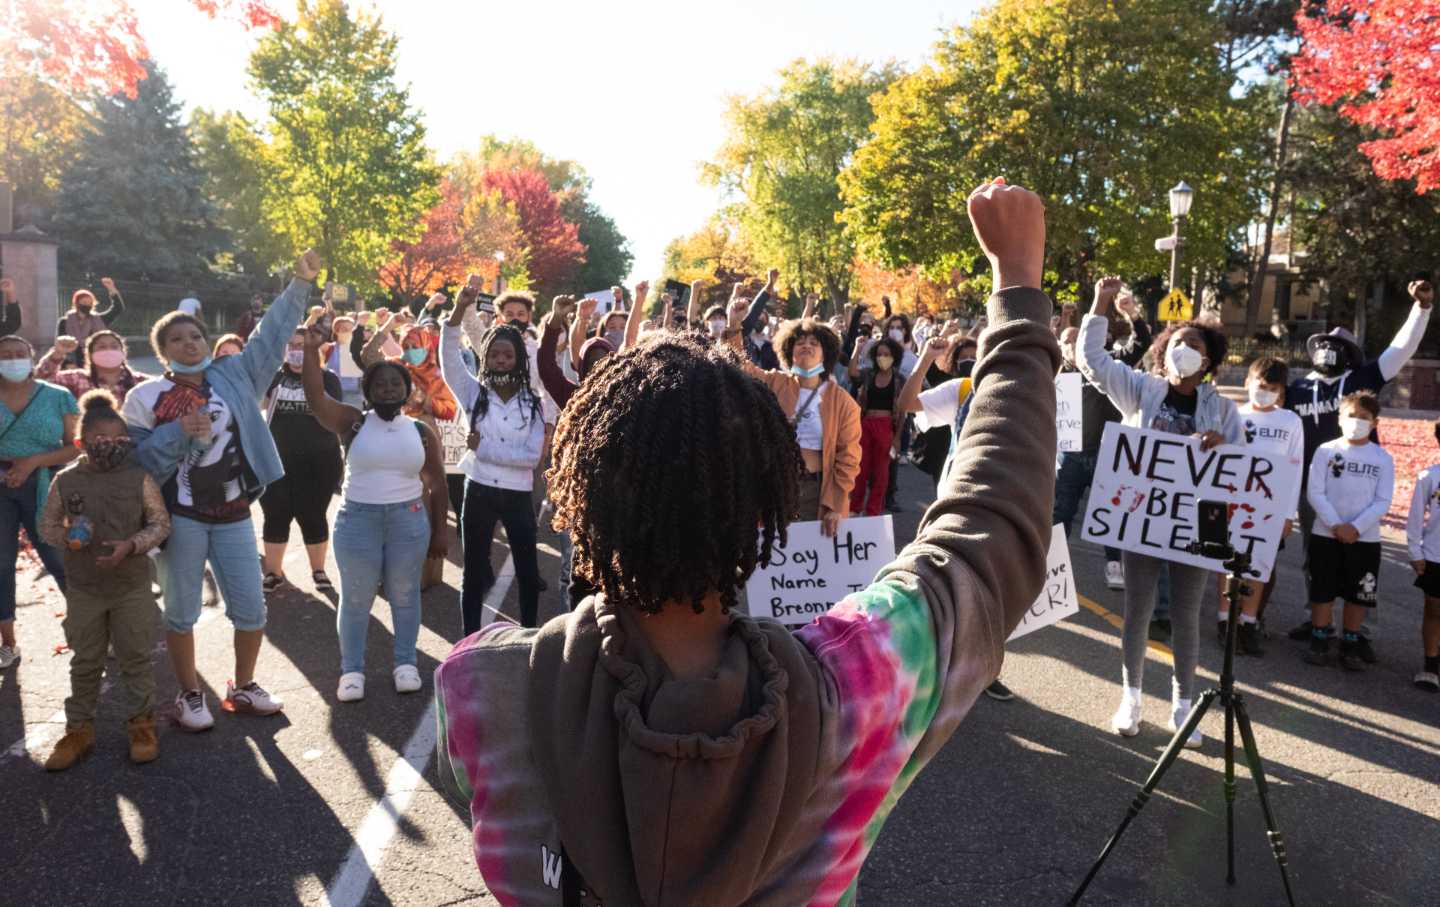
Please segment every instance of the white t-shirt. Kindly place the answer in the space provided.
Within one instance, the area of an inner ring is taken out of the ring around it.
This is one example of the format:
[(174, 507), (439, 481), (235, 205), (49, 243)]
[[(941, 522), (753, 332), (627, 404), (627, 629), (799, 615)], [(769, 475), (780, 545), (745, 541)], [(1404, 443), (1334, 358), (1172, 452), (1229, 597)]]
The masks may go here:
[(960, 407), (971, 392), (972, 384), (970, 377), (950, 379), (932, 388), (921, 392), (918, 399), (922, 409), (916, 416), (915, 422), (918, 429), (923, 432), (935, 428), (952, 426)]
[(798, 446), (805, 450), (819, 451), (823, 449), (823, 421), (821, 413), (822, 404), (831, 382), (826, 380), (813, 390), (813, 400), (811, 389), (801, 388), (795, 415), (796, 435)]
[(1299, 416), (1293, 411), (1280, 407), (1268, 412), (1257, 412), (1249, 402), (1238, 407), (1246, 444), (1284, 458), (1295, 466), (1297, 476), (1291, 514), (1297, 514), (1301, 490), (1299, 476), (1304, 464), (1304, 448), (1303, 425)]
[(1316, 513), (1314, 535), (1334, 538), (1330, 527), (1348, 523), (1360, 533), (1359, 541), (1380, 542), (1380, 521), (1390, 506), (1394, 487), (1394, 466), (1392, 457), (1376, 443), (1352, 445), (1342, 438), (1327, 442), (1316, 449), (1310, 465), (1307, 491), (1309, 500)]
[(1410, 561), (1422, 560), (1440, 563), (1440, 512), (1435, 512), (1440, 504), (1440, 464), (1423, 469), (1417, 478), (1413, 492), (1407, 523), (1407, 538)]

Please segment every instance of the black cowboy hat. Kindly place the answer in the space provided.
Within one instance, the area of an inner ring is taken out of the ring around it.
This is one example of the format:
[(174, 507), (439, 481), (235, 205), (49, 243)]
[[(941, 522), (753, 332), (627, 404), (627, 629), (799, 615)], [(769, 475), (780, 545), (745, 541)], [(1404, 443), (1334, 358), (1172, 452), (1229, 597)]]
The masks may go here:
[(1306, 344), (1307, 353), (1313, 359), (1317, 349), (1322, 341), (1329, 341), (1337, 344), (1347, 351), (1350, 365), (1357, 365), (1363, 361), (1364, 355), (1352, 332), (1344, 327), (1337, 327), (1326, 333), (1313, 335), (1308, 338)]

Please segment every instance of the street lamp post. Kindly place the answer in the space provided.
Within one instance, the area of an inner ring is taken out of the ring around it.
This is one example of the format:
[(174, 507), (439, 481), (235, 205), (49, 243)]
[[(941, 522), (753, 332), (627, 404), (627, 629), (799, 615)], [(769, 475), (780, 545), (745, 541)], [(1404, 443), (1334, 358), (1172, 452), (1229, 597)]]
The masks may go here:
[(1169, 278), (1169, 286), (1171, 290), (1176, 289), (1178, 274), (1178, 254), (1183, 241), (1181, 234), (1184, 222), (1189, 213), (1193, 201), (1194, 191), (1183, 180), (1169, 191), (1169, 204), (1173, 227), (1171, 251), (1171, 260)]

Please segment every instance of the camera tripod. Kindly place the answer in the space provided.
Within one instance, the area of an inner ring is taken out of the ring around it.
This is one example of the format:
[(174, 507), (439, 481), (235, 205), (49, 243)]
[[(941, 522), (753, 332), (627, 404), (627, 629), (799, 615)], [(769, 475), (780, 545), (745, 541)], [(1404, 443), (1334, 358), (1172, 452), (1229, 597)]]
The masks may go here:
[[(1174, 734), (1142, 788), (1128, 807), (1126, 814), (1067, 904), (1077, 905), (1124, 832), (1148, 801), (1209, 708), (1218, 698), (1225, 708), (1225, 754), (1224, 794), (1226, 805), (1227, 854), (1227, 882), (1232, 886), (1236, 883), (1234, 856), (1235, 747), (1234, 732), (1238, 724), (1247, 764), (1254, 780), (1272, 851), (1280, 872), (1288, 905), (1295, 903), (1287, 868), (1286, 849), (1269, 802), (1268, 789), (1260, 756), (1242, 694), (1235, 691), (1233, 667), (1241, 597), (1249, 592), (1243, 577), (1251, 573), (1250, 556), (1225, 544), (1219, 547), (1228, 574), (1225, 592), (1231, 614), (1227, 623), (1223, 663), (1218, 687), (1205, 690), (1183, 724)], [(1205, 556), (1216, 556), (1209, 550), (1204, 550)]]

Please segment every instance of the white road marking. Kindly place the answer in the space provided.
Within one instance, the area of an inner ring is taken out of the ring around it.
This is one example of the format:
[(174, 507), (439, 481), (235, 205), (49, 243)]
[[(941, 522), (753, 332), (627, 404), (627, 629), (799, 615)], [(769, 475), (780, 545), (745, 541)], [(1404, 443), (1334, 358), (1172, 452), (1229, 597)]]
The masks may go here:
[[(436, 746), (437, 733), (434, 696), (400, 755), (388, 774), (384, 795), (368, 812), (354, 836), (354, 842), (345, 862), (326, 892), (324, 903), (330, 907), (355, 907), (363, 902), (397, 831), (400, 817), (404, 815), (417, 789), (426, 784), (423, 777)], [(512, 620), (499, 610), (515, 579), (513, 557), (508, 557), (483, 605), (487, 612), (507, 621)]]

